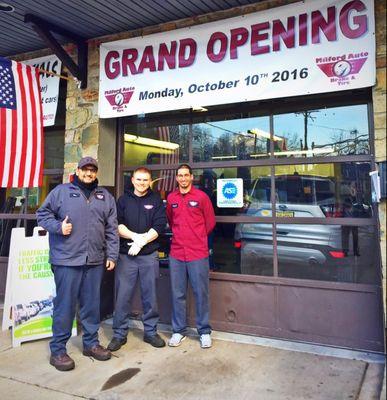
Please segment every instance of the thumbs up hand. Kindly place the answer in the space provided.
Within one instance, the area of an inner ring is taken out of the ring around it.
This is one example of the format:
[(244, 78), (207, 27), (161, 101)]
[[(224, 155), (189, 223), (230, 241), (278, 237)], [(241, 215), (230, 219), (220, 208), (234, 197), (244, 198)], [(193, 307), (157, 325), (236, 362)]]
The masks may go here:
[(65, 219), (62, 222), (62, 232), (64, 236), (70, 235), (72, 230), (72, 225), (70, 221), (69, 223), (69, 217), (66, 215)]

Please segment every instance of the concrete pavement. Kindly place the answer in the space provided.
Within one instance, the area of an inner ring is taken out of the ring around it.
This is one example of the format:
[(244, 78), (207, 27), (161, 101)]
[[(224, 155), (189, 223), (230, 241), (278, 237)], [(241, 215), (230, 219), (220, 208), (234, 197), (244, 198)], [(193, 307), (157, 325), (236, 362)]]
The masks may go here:
[[(75, 337), (70, 340), (67, 350), (76, 363), (75, 371), (59, 372), (49, 365), (48, 339), (25, 343), (20, 348), (11, 348), (10, 332), (3, 332), (0, 336), (0, 399), (5, 400), (59, 400), (82, 399), (111, 400), (141, 399), (196, 400), (216, 399), (229, 400), (278, 400), (303, 399), (330, 400), (350, 399), (357, 400), (375, 400), (380, 398), (383, 370), (380, 357), (363, 356), (359, 353), (346, 353), (361, 355), (355, 359), (327, 356), (328, 348), (317, 354), (302, 351), (309, 348), (299, 347), (297, 351), (254, 344), (254, 339), (248, 336), (214, 333), (214, 346), (210, 349), (200, 349), (198, 338), (191, 335), (180, 347), (156, 349), (142, 341), (142, 331), (134, 328), (129, 335), (127, 344), (118, 351), (111, 360), (102, 363), (81, 355), (81, 337)], [(101, 326), (100, 339), (105, 346), (111, 337), (111, 327), (108, 322)], [(163, 338), (168, 338), (169, 334), (162, 332)]]

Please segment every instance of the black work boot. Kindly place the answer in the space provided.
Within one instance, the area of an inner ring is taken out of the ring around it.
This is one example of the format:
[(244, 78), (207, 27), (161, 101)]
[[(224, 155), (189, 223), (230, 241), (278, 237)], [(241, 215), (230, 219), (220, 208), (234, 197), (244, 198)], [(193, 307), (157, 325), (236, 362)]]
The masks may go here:
[(67, 353), (62, 353), (64, 354), (56, 355), (51, 355), (50, 358), (50, 364), (54, 366), (57, 370), (62, 371), (67, 371), (71, 370), (75, 368), (75, 364), (74, 360), (70, 357), (69, 357)]
[(83, 350), (83, 355), (88, 356), (100, 361), (105, 361), (110, 359), (111, 355), (110, 351), (98, 344), (90, 348), (89, 348)]
[(107, 349), (111, 351), (116, 351), (120, 349), (121, 347), (122, 346), (127, 343), (127, 338), (119, 339), (121, 338), (113, 337), (109, 344), (108, 343)]
[(152, 336), (146, 336), (145, 334), (143, 341), (144, 339), (144, 342), (151, 344), (153, 347), (160, 348), (165, 346), (166, 345), (164, 340), (157, 334)]

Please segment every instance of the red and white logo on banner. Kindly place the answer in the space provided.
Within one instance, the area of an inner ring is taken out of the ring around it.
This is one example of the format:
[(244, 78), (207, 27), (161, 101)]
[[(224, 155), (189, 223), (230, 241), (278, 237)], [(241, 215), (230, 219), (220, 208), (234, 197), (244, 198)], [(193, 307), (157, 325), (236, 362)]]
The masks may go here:
[(129, 88), (121, 88), (117, 90), (111, 90), (105, 91), (105, 96), (109, 103), (115, 111), (123, 111), (126, 106), (130, 101), (134, 92), (135, 87), (131, 87)]
[(331, 82), (337, 82), (341, 84), (346, 81), (355, 79), (354, 75), (358, 74), (368, 58), (368, 52), (363, 52), (359, 54), (345, 54), (341, 56), (334, 56), (319, 58), (316, 59), (316, 64), (324, 73), (327, 77), (331, 78)]

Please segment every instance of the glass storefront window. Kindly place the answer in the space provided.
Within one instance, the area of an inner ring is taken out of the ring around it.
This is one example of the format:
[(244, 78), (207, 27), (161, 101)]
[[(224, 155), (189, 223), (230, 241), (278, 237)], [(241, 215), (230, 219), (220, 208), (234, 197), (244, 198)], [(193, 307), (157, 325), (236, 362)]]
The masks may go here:
[(286, 114), (274, 115), (274, 136), (284, 139), (276, 142), (274, 155), (280, 157), (305, 157), (349, 155), (369, 154), (369, 139), (368, 116), (367, 105), (353, 105), (344, 107), (326, 108), (303, 111)]
[(369, 174), (370, 170), (370, 163), (332, 163), (328, 164), (307, 164), (275, 167), (276, 217), (341, 217), (364, 218), (371, 217), (372, 210), (371, 203), (371, 187)]
[(375, 251), (376, 231), (374, 226), (350, 226), (328, 225), (281, 224), (277, 226), (277, 248), (279, 276), (292, 278), (354, 283), (377, 284), (377, 271), (378, 259)]
[[(22, 188), (0, 189), (1, 201), (0, 213), (13, 214), (34, 214), (39, 206), (41, 205), (49, 192), (56, 186), (62, 182), (62, 175), (45, 175), (43, 178), (43, 185), (38, 188)], [(25, 227), (27, 236), (32, 235), (33, 229), (37, 224), (36, 220), (32, 219), (27, 220), (21, 219), (2, 219), (0, 222), (0, 256), (8, 256), (11, 231), (13, 227)]]
[[(281, 223), (276, 225), (277, 248), (279, 276), (290, 278), (348, 282), (370, 283), (376, 276), (375, 262), (368, 263), (367, 248), (372, 248), (375, 238), (373, 228), (331, 225)], [(322, 218), (329, 217), (368, 218), (372, 216), (371, 209), (370, 163), (348, 163), (285, 165), (275, 167), (275, 187), (276, 217), (309, 217)], [(213, 204), (216, 216), (232, 216), (271, 217), (271, 168), (267, 166), (258, 167), (239, 167), (194, 169), (194, 186), (207, 193)], [(212, 271), (249, 275), (273, 276), (273, 256), (275, 250), (273, 246), (273, 225), (269, 223), (239, 223), (236, 219), (236, 223), (218, 223), (214, 231), (209, 237), (210, 263)], [(240, 208), (217, 208), (217, 178), (243, 178), (244, 206)], [(160, 194), (161, 198), (165, 201), (169, 193), (176, 188), (175, 170), (152, 171), (152, 189)], [(172, 234), (168, 227), (165, 233), (160, 239), (161, 243), (159, 254), (160, 266), (168, 267), (168, 258)], [(130, 173), (125, 173), (125, 189), (130, 187)]]
[[(177, 115), (175, 121), (161, 122), (146, 121), (135, 124), (125, 124), (124, 162), (124, 189), (131, 186), (129, 169), (138, 165), (157, 165), (158, 170), (152, 171), (152, 189), (158, 193), (165, 202), (169, 193), (177, 188), (174, 170), (161, 167), (190, 161), (194, 174), (194, 186), (206, 192), (212, 202), (218, 222), (209, 239), (211, 271), (248, 275), (275, 276), (274, 259), (276, 254), (279, 277), (355, 283), (377, 283), (376, 255), (367, 254), (377, 243), (373, 222), (368, 226), (340, 226), (331, 218), (372, 218), (371, 162), (358, 161), (357, 155), (370, 155), (370, 136), (367, 103), (357, 105), (311, 108), (300, 107), (298, 112), (271, 114), (268, 104), (254, 110), (248, 105), (244, 113), (238, 107), (226, 109), (215, 108), (204, 114)], [(243, 178), (243, 206), (239, 208), (218, 207), (217, 180)], [(166, 233), (160, 237), (161, 245), (159, 253), (160, 266), (167, 267), (172, 234), (168, 227)], [(146, 140), (136, 141), (137, 137), (172, 143), (178, 147), (178, 151), (151, 147)], [(355, 161), (318, 163), (309, 157), (350, 156)], [(295, 224), (292, 217), (327, 218), (336, 225), (320, 224), (310, 221)], [(303, 164), (292, 163), (288, 157), (303, 158)], [(267, 221), (275, 208), (274, 220)], [(292, 104), (283, 104), (288, 109), (294, 109)], [(275, 160), (283, 156), (288, 160)], [(273, 235), (278, 245), (274, 246)]]
[[(155, 192), (159, 193), (161, 199), (166, 201), (168, 194), (173, 191), (177, 188), (175, 177), (175, 170), (163, 170), (161, 171), (151, 171), (152, 174), (151, 189)], [(125, 172), (124, 175), (124, 191), (127, 191), (129, 189), (133, 189), (133, 186), (131, 182), (132, 172)]]
[[(193, 185), (197, 188), (202, 190), (208, 195), (212, 202), (216, 215), (229, 215), (248, 214), (258, 216), (268, 216), (261, 210), (270, 206), (270, 191), (270, 167), (238, 167), (234, 168), (219, 168), (193, 169), (194, 179)], [(217, 179), (226, 179), (228, 178), (243, 178), (244, 202), (243, 208), (217, 208)], [(163, 200), (166, 200), (169, 193), (177, 188), (175, 177), (176, 170), (163, 170), (159, 171), (152, 171), (152, 182), (151, 186), (152, 190), (158, 192)], [(131, 172), (124, 173), (124, 190), (132, 186), (131, 181)]]
[(62, 175), (43, 175), (43, 183), (41, 187), (37, 188), (12, 188), (7, 190), (6, 193), (7, 201), (9, 202), (9, 206), (8, 213), (18, 213), (22, 212), (21, 209), (27, 200), (27, 208), (23, 209), (23, 213), (28, 213), (33, 214), (42, 203), (48, 194), (53, 188), (62, 183)]
[(177, 164), (188, 160), (189, 126), (185, 124), (177, 125), (162, 125), (146, 122), (137, 124), (127, 124), (124, 128), (124, 166), (147, 165), (162, 164), (166, 165)]
[[(210, 260), (210, 266), (213, 271), (241, 274), (264, 275), (272, 276), (273, 272), (273, 252), (271, 224), (248, 224), (218, 223), (213, 233), (209, 236)], [(240, 167), (234, 168), (194, 169), (194, 186), (204, 191), (210, 198), (217, 216), (249, 214), (259, 216), (265, 215), (262, 211), (267, 203), (270, 202), (270, 192), (261, 192), (259, 188), (251, 186), (259, 178), (266, 180), (270, 171), (270, 167)], [(236, 177), (244, 179), (244, 192), (245, 204), (243, 208), (217, 208), (217, 200), (216, 179), (221, 178), (236, 178)], [(158, 193), (165, 202), (169, 193), (176, 188), (175, 179), (175, 169), (166, 171), (152, 171), (152, 180), (151, 189)], [(167, 267), (170, 243), (172, 235), (168, 226), (165, 234), (161, 235), (160, 240), (159, 258), (160, 266)], [(265, 245), (266, 252), (264, 255), (255, 253), (249, 239), (261, 241), (262, 237), (256, 238), (254, 232), (262, 228), (265, 232), (265, 237), (270, 239)], [(131, 180), (131, 172), (126, 172), (124, 176), (124, 190), (132, 189)], [(259, 265), (255, 264), (259, 259)]]
[(241, 274), (252, 275), (273, 276), (273, 253), (274, 255), (272, 224), (253, 224), (239, 223), (235, 225), (234, 240), (234, 246), (236, 250), (239, 269)]
[[(246, 214), (259, 217), (267, 216), (263, 210), (270, 207), (270, 167), (250, 167), (218, 168), (194, 169), (194, 186), (204, 191), (211, 199), (216, 215), (242, 215)], [(228, 179), (230, 178), (239, 178), (243, 179), (243, 208), (223, 208), (217, 206), (217, 179)], [(260, 185), (255, 183), (258, 182), (269, 182), (268, 188), (265, 186), (262, 190)]]
[(49, 128), (45, 129), (44, 146), (44, 152), (45, 156), (44, 163), (44, 169), (62, 169), (64, 165), (64, 129), (56, 130), (58, 129)]
[(192, 134), (193, 158), (194, 162), (257, 159), (268, 157), (270, 150), (270, 138), (269, 117), (247, 117), (225, 120), (219, 120), (208, 118), (205, 122), (197, 123), (192, 125)]

